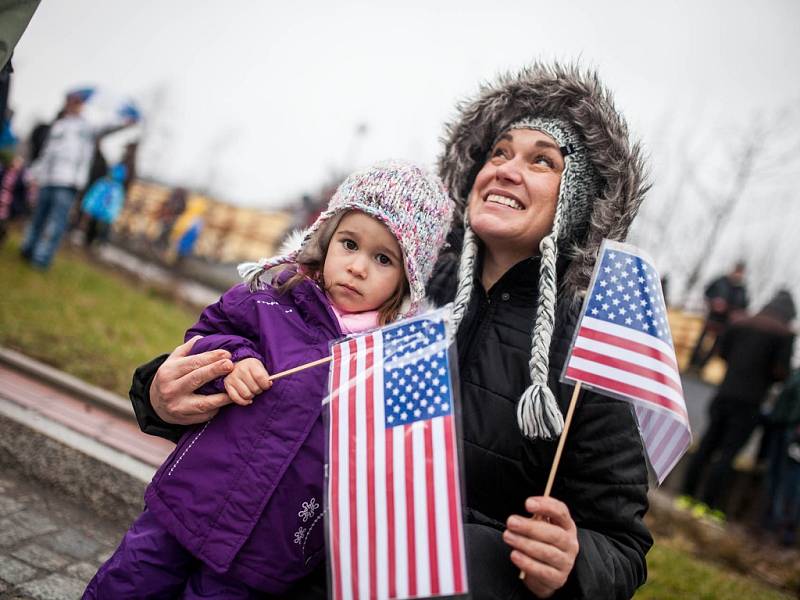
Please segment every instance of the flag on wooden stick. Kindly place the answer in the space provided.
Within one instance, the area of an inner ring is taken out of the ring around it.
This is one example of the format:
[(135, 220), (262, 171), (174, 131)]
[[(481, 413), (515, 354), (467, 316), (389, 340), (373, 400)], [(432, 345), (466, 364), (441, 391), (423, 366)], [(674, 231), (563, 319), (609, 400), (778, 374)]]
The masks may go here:
[(579, 382), (602, 393), (633, 401), (645, 449), (660, 484), (690, 445), (692, 438), (660, 280), (651, 260), (634, 246), (605, 240), (601, 247), (595, 269), (562, 376), (565, 381)]
[(342, 341), (332, 347), (331, 381), (329, 403), (329, 452), (326, 500), (328, 515), (328, 549), (331, 593), (334, 599), (395, 599), (464, 594), (467, 590), (462, 522), (460, 476), (450, 366), (447, 311), (441, 310)]

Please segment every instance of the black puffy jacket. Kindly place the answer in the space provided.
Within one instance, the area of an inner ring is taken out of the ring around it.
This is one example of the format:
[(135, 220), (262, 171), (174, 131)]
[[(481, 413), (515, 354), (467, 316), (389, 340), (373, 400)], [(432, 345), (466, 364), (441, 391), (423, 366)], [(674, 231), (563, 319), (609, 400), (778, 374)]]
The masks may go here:
[[(530, 381), (528, 364), (536, 303), (539, 258), (530, 258), (511, 268), (487, 293), (476, 280), (469, 308), (457, 335), (461, 389), (466, 502), (474, 517), (502, 529), (509, 514), (524, 514), (524, 501), (528, 496), (543, 494), (557, 442), (529, 441), (519, 431), (516, 418), (516, 402)], [(567, 505), (577, 525), (580, 550), (568, 583), (555, 597), (599, 600), (630, 598), (646, 578), (645, 556), (653, 541), (642, 519), (647, 509), (648, 478), (643, 448), (631, 404), (594, 393), (581, 392), (551, 495)], [(565, 413), (574, 386), (558, 382), (572, 336), (572, 327), (556, 327), (552, 341), (549, 383)], [(430, 288), (436, 302), (449, 301), (455, 288), (454, 269), (441, 265)]]

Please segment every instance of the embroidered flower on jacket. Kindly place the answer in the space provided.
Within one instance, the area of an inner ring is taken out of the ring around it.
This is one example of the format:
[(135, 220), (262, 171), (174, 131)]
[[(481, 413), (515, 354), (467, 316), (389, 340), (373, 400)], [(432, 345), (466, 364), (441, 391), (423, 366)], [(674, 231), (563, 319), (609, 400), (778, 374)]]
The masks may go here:
[(304, 523), (308, 521), (308, 519), (313, 518), (316, 510), (321, 506), (316, 502), (315, 498), (312, 497), (308, 502), (302, 502), (302, 510), (298, 513), (298, 517), (302, 518)]
[(305, 538), (306, 530), (305, 528), (301, 526), (294, 534), (294, 543), (299, 545), (303, 543)]

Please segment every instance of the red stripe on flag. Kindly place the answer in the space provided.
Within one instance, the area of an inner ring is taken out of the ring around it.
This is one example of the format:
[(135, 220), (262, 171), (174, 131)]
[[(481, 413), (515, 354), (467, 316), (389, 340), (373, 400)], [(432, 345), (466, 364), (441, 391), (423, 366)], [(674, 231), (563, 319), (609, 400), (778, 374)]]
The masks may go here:
[(589, 339), (614, 345), (649, 357), (657, 360), (669, 366), (677, 372), (679, 370), (673, 357), (663, 353), (654, 347), (618, 336), (588, 328), (585, 325), (580, 328), (578, 336)]
[(602, 364), (644, 377), (662, 384), (671, 388), (681, 395), (683, 392), (681, 386), (674, 380), (662, 373), (628, 361), (606, 355), (584, 348), (578, 347), (574, 347), (571, 355), (598, 363)]
[(407, 520), (406, 524), (408, 539), (407, 543), (408, 557), (408, 592), (411, 597), (416, 596), (417, 592), (416, 569), (416, 550), (415, 546), (416, 538), (415, 526), (414, 493), (414, 484), (413, 437), (412, 428), (404, 426), (400, 426), (404, 437), (405, 459), (406, 506)]
[[(334, 428), (331, 432), (331, 467), (330, 476), (331, 534), (333, 540), (339, 540), (339, 511), (340, 499), (338, 490), (339, 482), (339, 454), (338, 439), (340, 400), (339, 396), (340, 390), (340, 371), (338, 367), (341, 360), (341, 346), (336, 344), (333, 348), (332, 394), (330, 402), (331, 422)], [(342, 597), (342, 587), (340, 557), (339, 553), (340, 547), (338, 543), (333, 543), (332, 548), (332, 566), (334, 593), (334, 598), (338, 600)]]
[(357, 479), (356, 416), (356, 394), (357, 388), (352, 384), (356, 374), (356, 349), (355, 340), (350, 340), (348, 344), (351, 353), (349, 357), (348, 372), (347, 406), (348, 412), (348, 431), (349, 491), (349, 508), (351, 564), (351, 584), (354, 598), (358, 599), (358, 558), (359, 550), (356, 507), (357, 488), (356, 483)]
[(387, 428), (385, 434), (386, 456), (386, 488), (387, 510), (387, 543), (388, 547), (387, 551), (388, 567), (388, 594), (391, 599), (397, 597), (396, 578), (395, 520), (394, 489), (394, 475), (393, 434), (393, 428)]
[(427, 494), (427, 514), (428, 536), (429, 560), (431, 587), (431, 595), (439, 595), (439, 566), (436, 531), (436, 520), (435, 497), (433, 463), (434, 458), (431, 419), (424, 420), (425, 471)]
[(658, 405), (687, 418), (684, 408), (674, 402), (670, 399), (658, 394), (639, 387), (624, 383), (618, 380), (609, 378), (572, 367), (568, 367), (566, 371), (566, 376), (575, 380), (585, 382), (605, 389), (623, 394)]
[(461, 523), (459, 519), (460, 509), (460, 502), (456, 478), (458, 464), (454, 432), (454, 425), (452, 416), (448, 415), (443, 417), (444, 423), (446, 454), (448, 503), (449, 509), (449, 525), (452, 556), (453, 560), (455, 593), (463, 593), (465, 589), (464, 572), (461, 560), (463, 555), (460, 536)]
[(370, 597), (374, 599), (377, 595), (377, 561), (375, 544), (376, 540), (375, 485), (375, 436), (374, 375), (374, 349), (374, 335), (368, 335), (365, 339), (365, 363), (366, 433), (367, 459), (367, 508), (369, 554), (368, 555)]
[(667, 430), (662, 437), (658, 445), (654, 448), (653, 453), (654, 456), (664, 456), (664, 451), (666, 450), (666, 446), (673, 442), (674, 442), (674, 436), (679, 433), (683, 429), (685, 429), (680, 422), (675, 419), (670, 419)]

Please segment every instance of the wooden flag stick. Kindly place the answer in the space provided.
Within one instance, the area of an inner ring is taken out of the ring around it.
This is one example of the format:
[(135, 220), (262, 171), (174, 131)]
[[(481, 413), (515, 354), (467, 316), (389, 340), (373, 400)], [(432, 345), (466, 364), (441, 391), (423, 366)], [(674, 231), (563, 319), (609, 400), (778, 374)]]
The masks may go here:
[(560, 436), (558, 445), (544, 493), (544, 497), (549, 497), (553, 486), (556, 473), (561, 457), (573, 415), (578, 396), (581, 388), (580, 380), (575, 387), (570, 402), (564, 424), (563, 430)]
[(295, 367), (269, 376), (270, 381), (272, 381), (283, 377), (299, 371), (329, 362), (332, 360), (332, 355), (324, 358), (297, 366)]
[[(574, 410), (581, 387), (581, 382), (577, 382), (572, 395), (565, 420), (564, 426), (561, 434), (554, 459), (551, 468), (545, 490), (543, 494), (544, 497), (549, 497), (551, 493), (557, 470), (561, 457), (574, 412)], [(525, 579), (525, 572), (520, 569), (519, 579)]]

